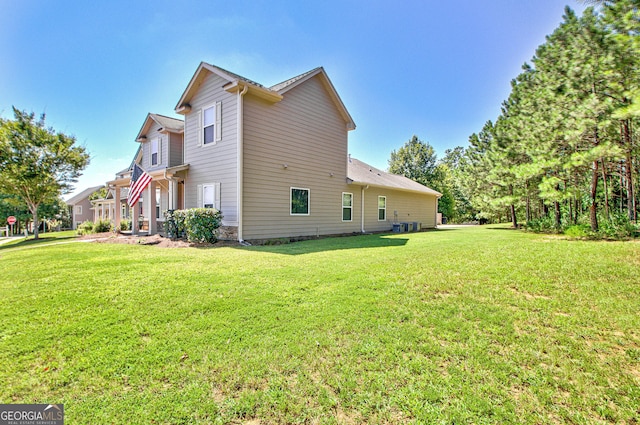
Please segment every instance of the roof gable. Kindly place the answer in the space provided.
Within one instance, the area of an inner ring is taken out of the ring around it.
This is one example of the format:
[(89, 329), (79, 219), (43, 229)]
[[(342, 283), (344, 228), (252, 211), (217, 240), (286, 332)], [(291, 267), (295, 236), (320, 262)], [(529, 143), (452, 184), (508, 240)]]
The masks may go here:
[(288, 91), (304, 83), (314, 77), (318, 76), (347, 125), (348, 131), (356, 128), (353, 120), (325, 71), (323, 67), (318, 67), (268, 88), (254, 81), (211, 64), (201, 62), (176, 106), (175, 111), (180, 114), (187, 114), (191, 109), (190, 103), (207, 76), (212, 73), (229, 82), (223, 88), (231, 93), (238, 92), (246, 88), (259, 97), (275, 103), (283, 99), (283, 95)]
[(271, 90), (275, 91), (281, 95), (294, 88), (317, 76), (321, 81), (322, 83), (340, 114), (347, 124), (347, 130), (354, 130), (356, 126), (353, 120), (332, 83), (323, 67), (318, 67), (309, 71), (270, 87)]
[(151, 130), (154, 125), (159, 127), (160, 132), (182, 133), (184, 130), (184, 121), (181, 119), (173, 118), (158, 114), (148, 113), (135, 141), (142, 142), (146, 140), (146, 134)]
[(86, 189), (70, 198), (66, 201), (67, 206), (68, 205), (73, 205), (86, 199), (92, 194), (98, 190), (104, 187), (105, 186), (94, 186), (96, 187), (91, 187)]
[(175, 108), (176, 112), (182, 114), (190, 112), (190, 101), (197, 92), (200, 86), (209, 74), (214, 74), (229, 82), (223, 87), (230, 92), (235, 92), (247, 87), (252, 90), (258, 95), (276, 102), (281, 100), (281, 96), (258, 83), (254, 81), (214, 65), (209, 64), (205, 62), (201, 62), (182, 95)]

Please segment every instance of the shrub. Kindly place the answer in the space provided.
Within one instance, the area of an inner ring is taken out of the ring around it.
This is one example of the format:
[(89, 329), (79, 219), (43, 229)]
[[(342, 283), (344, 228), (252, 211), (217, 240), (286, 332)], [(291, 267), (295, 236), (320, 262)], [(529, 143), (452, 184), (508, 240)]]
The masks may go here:
[(557, 231), (554, 219), (548, 216), (544, 216), (538, 218), (527, 221), (525, 225), (526, 230), (536, 233), (552, 233)]
[(589, 225), (581, 224), (573, 225), (566, 228), (564, 232), (565, 235), (570, 237), (577, 238), (582, 238), (590, 236), (591, 231)]
[(93, 233), (93, 231), (94, 223), (90, 221), (86, 221), (79, 225), (77, 229), (77, 233), (80, 235), (84, 235), (88, 234)]
[(111, 222), (108, 220), (98, 220), (98, 221), (94, 223), (93, 230), (94, 233), (100, 233), (109, 232), (113, 230), (113, 226)]
[(169, 210), (164, 213), (165, 217), (165, 231), (170, 238), (185, 238), (190, 242), (202, 242), (215, 243), (217, 240), (217, 230), (221, 224), (222, 216), (219, 210), (208, 208), (196, 208), (184, 210)]
[(131, 224), (132, 224), (131, 221), (132, 220), (124, 219), (120, 221), (120, 231), (129, 231), (132, 229)]
[(164, 224), (164, 228), (165, 232), (169, 238), (174, 239), (181, 239), (186, 238), (185, 227), (185, 215), (186, 210), (165, 210), (164, 213), (165, 220)]
[(599, 232), (600, 236), (610, 239), (626, 239), (635, 236), (637, 229), (635, 225), (629, 221), (627, 214), (612, 214), (608, 220), (605, 218), (600, 218), (599, 223)]

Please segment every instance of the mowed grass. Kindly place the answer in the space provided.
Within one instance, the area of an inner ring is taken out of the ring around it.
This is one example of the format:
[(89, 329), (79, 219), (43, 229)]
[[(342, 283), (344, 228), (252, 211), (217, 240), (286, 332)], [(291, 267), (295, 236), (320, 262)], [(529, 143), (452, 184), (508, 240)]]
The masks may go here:
[(527, 423), (639, 423), (640, 415), (640, 243), (573, 241), (498, 228), (477, 227), (412, 234), (373, 235), (328, 239), (267, 247), (196, 249), (166, 249), (150, 246), (75, 243), (0, 251), (0, 403), (64, 403), (67, 423), (189, 424), (194, 423), (309, 423), (332, 424), (377, 423)]

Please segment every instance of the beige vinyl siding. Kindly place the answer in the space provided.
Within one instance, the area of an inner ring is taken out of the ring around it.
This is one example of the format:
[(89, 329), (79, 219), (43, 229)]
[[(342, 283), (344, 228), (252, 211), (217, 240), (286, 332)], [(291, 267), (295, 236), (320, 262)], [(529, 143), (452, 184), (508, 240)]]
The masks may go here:
[(168, 166), (171, 167), (181, 165), (183, 164), (183, 134), (170, 133), (168, 136), (170, 141), (169, 146), (169, 157)]
[[(74, 229), (78, 228), (76, 226), (77, 223), (82, 223), (86, 221), (93, 221), (94, 217), (94, 213), (92, 209), (92, 205), (90, 201), (89, 202), (88, 197), (73, 205), (73, 213), (72, 228)], [(82, 207), (82, 213), (80, 214), (76, 213), (76, 209), (77, 205)]]
[[(215, 182), (220, 183), (221, 191), (221, 211), (223, 215), (223, 225), (237, 225), (237, 113), (237, 95), (228, 93), (222, 87), (229, 82), (215, 74), (209, 74), (203, 81), (198, 93), (190, 100), (191, 110), (185, 117), (184, 158), (183, 162), (190, 165), (185, 188), (185, 208), (197, 207), (197, 189), (199, 185)], [(202, 108), (216, 104), (221, 101), (221, 140), (207, 145), (201, 146), (201, 119)]]
[[(168, 135), (158, 132), (156, 127), (146, 134), (146, 141), (142, 143), (142, 167), (147, 171), (151, 171), (168, 167)], [(151, 155), (152, 143), (153, 140), (158, 140), (158, 165), (152, 165), (152, 159)]]
[[(287, 92), (281, 102), (272, 104), (247, 94), (244, 99), (244, 239), (252, 239), (357, 232), (360, 227), (358, 221), (342, 222), (342, 192), (351, 192), (351, 187), (346, 184), (347, 133), (345, 121), (340, 115), (319, 77), (315, 77)], [(290, 211), (290, 187), (310, 189), (310, 214), (303, 216), (291, 216)], [(354, 193), (354, 218), (359, 216), (359, 195)]]
[[(369, 232), (382, 231), (388, 231), (392, 229), (392, 224), (395, 219), (395, 213), (397, 210), (397, 222), (418, 222), (422, 223), (422, 228), (431, 228), (435, 227), (436, 214), (436, 197), (431, 195), (424, 195), (416, 193), (376, 188), (370, 188), (364, 191), (365, 201), (365, 230)], [(386, 221), (378, 221), (378, 196), (386, 196)]]

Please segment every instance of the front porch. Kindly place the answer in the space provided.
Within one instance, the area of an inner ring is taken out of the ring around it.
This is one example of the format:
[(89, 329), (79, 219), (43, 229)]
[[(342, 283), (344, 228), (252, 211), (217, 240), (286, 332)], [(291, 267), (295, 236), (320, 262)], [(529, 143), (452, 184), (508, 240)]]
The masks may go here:
[[(164, 233), (164, 210), (184, 209), (184, 182), (189, 165), (182, 165), (148, 173), (152, 179), (148, 186), (144, 189), (138, 201), (131, 210), (132, 234), (137, 235), (151, 235)], [(126, 205), (126, 197), (121, 197), (122, 191), (127, 191), (131, 183), (131, 176), (128, 174), (107, 183), (110, 189), (114, 191), (114, 201), (113, 216), (112, 220), (118, 229), (122, 218), (122, 204)]]

